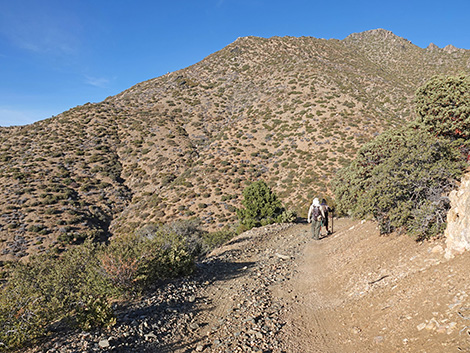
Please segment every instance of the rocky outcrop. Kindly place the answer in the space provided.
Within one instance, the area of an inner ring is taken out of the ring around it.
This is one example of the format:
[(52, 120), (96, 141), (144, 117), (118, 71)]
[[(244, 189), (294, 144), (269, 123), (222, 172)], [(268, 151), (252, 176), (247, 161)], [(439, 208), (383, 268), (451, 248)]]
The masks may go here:
[(430, 43), (426, 49), (429, 51), (438, 51), (440, 48), (436, 45), (434, 43)]
[(446, 257), (450, 258), (465, 251), (470, 249), (470, 174), (468, 174), (463, 177), (459, 189), (451, 192), (449, 196), (451, 203), (451, 208), (448, 213), (447, 218), (447, 227), (444, 234), (446, 238)]
[(446, 52), (450, 54), (456, 52), (464, 52), (465, 50), (458, 48), (457, 48), (454, 46), (450, 44), (446, 46), (442, 49)]

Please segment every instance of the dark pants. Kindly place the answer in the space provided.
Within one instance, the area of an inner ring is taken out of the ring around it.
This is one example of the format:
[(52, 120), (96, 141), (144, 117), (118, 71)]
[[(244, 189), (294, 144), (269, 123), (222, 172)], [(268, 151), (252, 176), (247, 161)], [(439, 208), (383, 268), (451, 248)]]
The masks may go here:
[(320, 233), (321, 225), (321, 221), (315, 221), (315, 220), (311, 222), (311, 230), (313, 239), (318, 240), (320, 239)]
[(324, 225), (326, 230), (328, 231), (328, 212), (327, 214), (326, 212), (325, 217), (323, 220), (323, 225)]

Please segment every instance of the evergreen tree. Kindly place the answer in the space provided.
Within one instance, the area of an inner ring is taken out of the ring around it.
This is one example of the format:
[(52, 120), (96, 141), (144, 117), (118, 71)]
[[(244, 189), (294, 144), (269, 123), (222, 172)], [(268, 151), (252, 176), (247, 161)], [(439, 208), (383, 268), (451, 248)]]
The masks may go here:
[(441, 76), (434, 77), (416, 91), (415, 99), (417, 118), (417, 122), (434, 134), (454, 139), (462, 138), (467, 139), (470, 137), (470, 78), (464, 75), (456, 76)]
[(397, 228), (403, 228), (421, 238), (433, 236), (443, 231), (447, 212), (450, 207), (447, 196), (463, 173), (466, 166), (464, 156), (461, 152), (468, 154), (470, 131), (470, 79), (464, 76), (452, 77), (436, 76), (416, 91), (416, 107), (417, 119), (405, 127), (382, 134), (359, 150), (355, 160), (347, 167), (339, 171), (333, 183), (337, 207), (340, 212), (363, 218), (372, 217), (379, 221), (382, 233), (387, 233)]
[(386, 132), (360, 149), (355, 160), (346, 168), (341, 169), (333, 182), (338, 210), (360, 218), (371, 216), (379, 222), (382, 233), (387, 233), (401, 227), (425, 237), (435, 234), (442, 230), (445, 222), (445, 215), (449, 206), (446, 195), (455, 185), (455, 180), (461, 177), (465, 164), (458, 150), (454, 149), (446, 140), (437, 138), (425, 131), (417, 129), (411, 125), (398, 130)]
[(262, 179), (258, 181), (254, 182), (244, 189), (243, 194), (244, 199), (242, 201), (243, 208), (237, 210), (237, 215), (242, 225), (247, 229), (263, 225), (274, 223), (279, 219), (284, 210), (281, 202), (276, 195)]

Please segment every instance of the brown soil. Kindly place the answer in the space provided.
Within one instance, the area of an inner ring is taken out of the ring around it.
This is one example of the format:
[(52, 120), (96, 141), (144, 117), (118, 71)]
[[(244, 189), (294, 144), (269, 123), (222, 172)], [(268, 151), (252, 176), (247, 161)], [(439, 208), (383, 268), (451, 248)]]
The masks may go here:
[[(281, 236), (271, 238), (271, 249), (279, 249), (279, 245), (299, 238), (299, 234), (303, 234), (299, 252), (294, 260), (292, 277), (271, 286), (272, 302), (283, 302), (285, 309), (281, 315), (285, 324), (280, 332), (282, 345), (278, 352), (383, 352), (453, 352), (470, 351), (470, 283), (467, 272), (470, 267), (470, 254), (464, 254), (448, 261), (444, 258), (442, 241), (417, 243), (407, 235), (380, 236), (375, 223), (342, 219), (336, 221), (334, 234), (319, 241), (310, 240), (308, 224), (300, 224), (283, 231)], [(240, 282), (249, 281), (248, 275), (207, 287), (206, 295), (211, 298), (212, 312), (204, 314), (208, 327), (237, 302), (234, 281)], [(242, 240), (222, 251), (233, 251), (235, 246), (246, 247)], [(205, 351), (219, 351), (213, 347), (206, 346)], [(205, 335), (212, 334), (206, 329)], [(251, 260), (256, 261), (254, 255)]]
[[(50, 339), (32, 351), (55, 352), (104, 351), (98, 347), (102, 340), (111, 342), (110, 352), (168, 352), (177, 353), (200, 352), (326, 353), (401, 352), (470, 352), (470, 283), (467, 272), (470, 267), (470, 254), (466, 253), (449, 260), (445, 259), (443, 240), (419, 243), (405, 235), (380, 236), (375, 223), (340, 219), (335, 221), (333, 234), (318, 241), (311, 239), (309, 224), (275, 225), (251, 230), (242, 234), (214, 252), (200, 264), (199, 276), (181, 282), (141, 300), (138, 310), (124, 312), (131, 318), (131, 323), (121, 318), (111, 331), (95, 332), (91, 334), (74, 333)], [(192, 299), (185, 298), (185, 290)]]
[(375, 224), (368, 222), (359, 223), (343, 219), (336, 225), (339, 232), (318, 242), (312, 241), (306, 244), (304, 254), (299, 264), (298, 274), (290, 281), (291, 293), (280, 290), (279, 295), (295, 296), (296, 301), (286, 317), (287, 322), (285, 336), (291, 343), (289, 352), (450, 352), (470, 351), (469, 329), (470, 323), (470, 300), (468, 296), (470, 285), (467, 270), (470, 266), (470, 255), (465, 254), (450, 260), (445, 259), (442, 252), (443, 244), (434, 242), (418, 244), (406, 235), (379, 236)]

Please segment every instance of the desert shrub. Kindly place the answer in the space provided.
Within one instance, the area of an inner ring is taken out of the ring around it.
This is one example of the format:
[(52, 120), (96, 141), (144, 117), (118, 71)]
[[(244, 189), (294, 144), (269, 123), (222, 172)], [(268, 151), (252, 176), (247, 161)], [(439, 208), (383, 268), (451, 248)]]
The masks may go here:
[(146, 225), (138, 230), (133, 234), (116, 240), (109, 245), (107, 251), (101, 258), (102, 265), (110, 281), (124, 290), (140, 290), (160, 280), (188, 274), (192, 272), (194, 264), (194, 258), (189, 249), (186, 241), (184, 237), (173, 232), (165, 232), (157, 225)]
[(162, 177), (161, 182), (163, 186), (167, 186), (176, 179), (176, 176), (172, 174), (167, 174)]
[(96, 327), (106, 327), (114, 324), (115, 320), (110, 300), (126, 294), (133, 294), (160, 280), (188, 274), (192, 272), (194, 265), (194, 257), (189, 249), (188, 242), (183, 234), (191, 233), (193, 225), (174, 225), (166, 228), (150, 225), (142, 228), (131, 235), (114, 240), (107, 246), (93, 244), (89, 239), (83, 244), (72, 248), (58, 257), (43, 255), (33, 258), (26, 263), (17, 263), (12, 269), (5, 285), (0, 291), (0, 340), (6, 348), (17, 347), (47, 333), (48, 329), (53, 323), (61, 322), (87, 330)]
[(204, 247), (206, 250), (206, 252), (221, 246), (228, 241), (233, 238), (236, 234), (235, 230), (227, 229), (217, 231), (213, 232), (206, 232), (202, 237), (202, 239), (204, 243)]
[(221, 245), (232, 238), (236, 234), (235, 231), (229, 228), (213, 232), (209, 232), (201, 228), (201, 221), (197, 218), (186, 220), (180, 220), (159, 226), (160, 230), (167, 233), (173, 233), (178, 235), (184, 240), (189, 252), (194, 258), (205, 255), (210, 251)]
[(241, 226), (239, 231), (250, 229), (254, 227), (265, 225), (278, 222), (289, 217), (283, 216), (285, 209), (275, 193), (270, 188), (263, 180), (259, 180), (248, 185), (243, 191), (243, 200), (241, 201), (244, 208), (237, 209), (237, 215)]
[(339, 171), (333, 183), (338, 212), (363, 218), (371, 216), (379, 222), (382, 233), (388, 233), (397, 228), (403, 227), (409, 231), (421, 231), (426, 238), (441, 230), (446, 218), (441, 216), (446, 212), (449, 206), (445, 195), (455, 186), (455, 182), (462, 174), (466, 164), (458, 150), (453, 147), (449, 140), (438, 138), (412, 124), (400, 129), (384, 133), (360, 149), (354, 161), (347, 167)]
[(188, 250), (192, 256), (196, 257), (206, 252), (207, 250), (203, 240), (203, 237), (206, 232), (201, 229), (201, 221), (197, 218), (186, 220), (179, 220), (162, 225), (161, 227), (164, 232), (174, 233), (183, 238), (186, 243)]
[(160, 226), (163, 231), (176, 234), (185, 238), (187, 238), (194, 234), (201, 233), (200, 225), (201, 223), (199, 219), (191, 219), (189, 220), (179, 220)]
[(52, 323), (62, 320), (86, 330), (96, 326), (108, 326), (114, 324), (115, 320), (108, 298), (112, 297), (115, 293), (109, 281), (102, 275), (99, 262), (96, 256), (97, 248), (89, 243), (72, 249), (59, 258), (44, 255), (32, 258), (28, 263), (17, 263), (13, 268), (6, 284), (0, 292), (0, 320), (2, 327), (0, 334), (0, 340), (7, 348), (15, 347), (45, 334)]
[(72, 232), (64, 232), (66, 233), (61, 233), (57, 238), (58, 241), (61, 242), (71, 244), (75, 241), (73, 240), (76, 239), (75, 234)]
[(297, 218), (297, 214), (292, 210), (285, 210), (278, 216), (277, 221), (279, 223), (293, 223)]
[(138, 275), (138, 264), (137, 253), (129, 246), (131, 243), (118, 242), (118, 244), (114, 243), (108, 250), (100, 256), (101, 265), (106, 274), (107, 278), (113, 283), (113, 285), (127, 293), (134, 292)]

